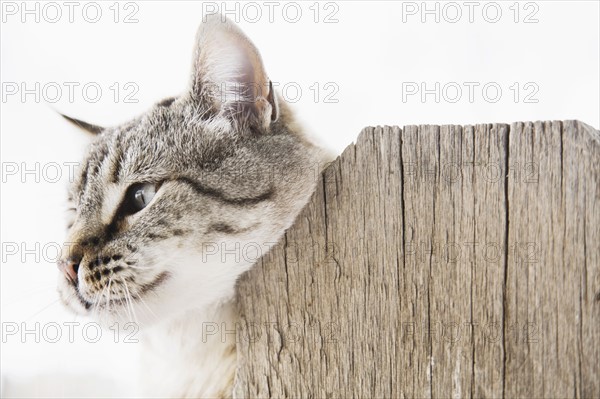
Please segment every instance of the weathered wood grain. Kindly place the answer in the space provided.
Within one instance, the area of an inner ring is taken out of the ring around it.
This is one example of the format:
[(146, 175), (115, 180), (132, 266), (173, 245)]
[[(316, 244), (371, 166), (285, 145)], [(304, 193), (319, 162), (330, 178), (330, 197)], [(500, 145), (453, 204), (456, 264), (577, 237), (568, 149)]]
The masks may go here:
[(324, 171), (312, 199), (278, 245), (241, 279), (238, 286), (238, 304), (242, 316), (238, 337), (238, 368), (234, 393), (238, 397), (340, 397), (549, 397), (600, 397), (600, 133), (579, 121), (508, 124), (504, 125), (392, 127), (366, 128), (352, 145)]

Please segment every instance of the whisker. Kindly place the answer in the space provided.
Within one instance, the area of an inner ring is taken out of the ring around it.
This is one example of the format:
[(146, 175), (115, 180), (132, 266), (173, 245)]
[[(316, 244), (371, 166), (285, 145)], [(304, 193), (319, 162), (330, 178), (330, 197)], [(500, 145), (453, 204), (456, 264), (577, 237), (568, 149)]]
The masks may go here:
[(112, 280), (112, 276), (109, 276), (108, 283), (107, 295), (106, 304), (107, 309), (110, 309), (110, 302), (111, 290)]
[(96, 317), (99, 317), (100, 314), (99, 310), (101, 302), (101, 300), (107, 287), (107, 285), (105, 284), (102, 290), (99, 294), (96, 295), (94, 306), (92, 312)]
[(18, 296), (15, 296), (3, 301), (3, 306), (9, 306), (22, 303), (23, 302), (31, 299), (32, 296), (39, 296), (56, 290), (56, 285), (49, 286), (45, 287), (40, 285), (31, 290), (24, 292), (20, 292)]
[(154, 318), (155, 320), (159, 320), (158, 316), (152, 311), (145, 301), (142, 296), (138, 295), (136, 297), (144, 306)]
[(140, 270), (146, 270), (153, 269), (152, 267), (148, 266), (140, 266), (128, 265), (127, 268), (130, 268)]
[[(60, 302), (60, 300), (62, 299), (58, 298), (32, 315), (28, 317), (25, 321), (29, 321), (46, 310)], [(76, 294), (72, 293), (65, 299), (68, 300), (70, 299)]]
[[(133, 320), (133, 317), (130, 311), (127, 301), (126, 297), (126, 295), (124, 299), (122, 295), (120, 295), (119, 299), (120, 305), (124, 307), (127, 312), (128, 318), (129, 320)], [(123, 300), (125, 300), (125, 304), (123, 304)]]
[(127, 281), (126, 283), (125, 279), (121, 279), (124, 284), (125, 289), (127, 294), (126, 298), (128, 303), (128, 305), (131, 309), (131, 311), (133, 314), (135, 323), (139, 325), (138, 321), (137, 316), (134, 309), (130, 292), (128, 288)]

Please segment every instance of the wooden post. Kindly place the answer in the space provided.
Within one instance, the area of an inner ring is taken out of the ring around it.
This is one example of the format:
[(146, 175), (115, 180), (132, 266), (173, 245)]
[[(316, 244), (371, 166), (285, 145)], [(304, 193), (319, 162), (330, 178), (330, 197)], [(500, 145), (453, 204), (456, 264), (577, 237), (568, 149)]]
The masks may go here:
[(238, 367), (234, 392), (237, 397), (312, 397), (316, 398), (487, 397), (600, 398), (600, 133), (577, 120), (506, 125), (377, 127), (364, 129), (357, 141), (324, 171), (315, 194), (283, 239), (239, 282), (238, 301), (242, 317), (238, 340)]

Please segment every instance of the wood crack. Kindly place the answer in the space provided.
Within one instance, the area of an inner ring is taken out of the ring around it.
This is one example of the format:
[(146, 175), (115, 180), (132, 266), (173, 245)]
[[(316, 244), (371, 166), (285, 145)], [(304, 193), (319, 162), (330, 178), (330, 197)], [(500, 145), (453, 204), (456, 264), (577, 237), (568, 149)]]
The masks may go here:
[[(503, 366), (502, 369), (502, 398), (505, 398), (506, 386), (507, 350), (507, 340), (506, 336), (507, 320), (507, 281), (509, 262), (510, 219), (509, 196), (509, 178), (508, 174), (504, 174), (504, 186), (505, 218), (504, 254), (504, 272), (502, 294), (503, 301), (502, 310), (503, 325), (502, 334)], [(512, 133), (512, 129), (510, 127), (506, 129), (504, 145), (505, 154), (504, 163), (507, 172), (510, 168), (510, 137)]]

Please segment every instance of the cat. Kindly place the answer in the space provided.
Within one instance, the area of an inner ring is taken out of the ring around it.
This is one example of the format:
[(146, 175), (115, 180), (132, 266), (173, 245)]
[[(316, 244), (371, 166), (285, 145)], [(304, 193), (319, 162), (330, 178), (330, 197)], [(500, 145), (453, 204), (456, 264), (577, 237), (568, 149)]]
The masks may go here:
[[(70, 121), (94, 134), (95, 138), (69, 190), (70, 218), (67, 238), (58, 261), (59, 275), (58, 290), (62, 303), (77, 313), (91, 316), (105, 324), (136, 322), (144, 334), (142, 395), (162, 397), (231, 397), (236, 366), (235, 327), (237, 316), (234, 300), (236, 280), (245, 272), (281, 238), (313, 193), (319, 174), (331, 157), (331, 153), (307, 137), (288, 106), (273, 88), (256, 48), (237, 26), (222, 15), (204, 17), (196, 37), (191, 80), (187, 93), (159, 102), (144, 114), (119, 126), (104, 128), (65, 116)], [(206, 334), (208, 326), (227, 327), (218, 333)]]

